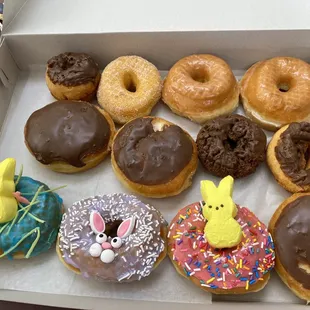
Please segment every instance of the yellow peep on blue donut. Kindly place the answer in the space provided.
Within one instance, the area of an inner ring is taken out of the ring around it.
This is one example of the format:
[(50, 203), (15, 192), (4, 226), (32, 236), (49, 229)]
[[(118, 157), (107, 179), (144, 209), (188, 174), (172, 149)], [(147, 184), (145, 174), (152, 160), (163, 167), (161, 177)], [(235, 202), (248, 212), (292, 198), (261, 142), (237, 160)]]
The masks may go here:
[(205, 204), (203, 207), (203, 215), (208, 221), (205, 226), (204, 231), (205, 237), (211, 246), (215, 248), (230, 248), (236, 246), (241, 242), (242, 236), (242, 230), (238, 222), (234, 218), (237, 213), (237, 208), (232, 199), (232, 193), (234, 180), (230, 175), (222, 179), (218, 187), (216, 187), (214, 183), (210, 181), (201, 181), (201, 193)]
[(17, 213), (18, 207), (18, 201), (14, 198), (13, 194), (15, 191), (15, 185), (14, 180), (16, 161), (12, 158), (8, 158), (0, 163), (0, 224), (8, 222), (14, 219)]

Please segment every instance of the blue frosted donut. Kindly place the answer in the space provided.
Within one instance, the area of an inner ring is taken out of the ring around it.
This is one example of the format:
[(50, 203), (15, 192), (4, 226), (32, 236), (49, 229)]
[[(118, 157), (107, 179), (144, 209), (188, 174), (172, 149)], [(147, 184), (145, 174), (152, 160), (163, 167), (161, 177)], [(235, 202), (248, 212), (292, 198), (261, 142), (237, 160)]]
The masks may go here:
[[(43, 183), (28, 177), (21, 177), (16, 185), (16, 191), (21, 193), (21, 196), (27, 199), (31, 204), (19, 203), (17, 213), (14, 219), (4, 224), (0, 224), (0, 258), (7, 257), (8, 259), (19, 258), (28, 258), (36, 256), (50, 249), (57, 237), (58, 231), (62, 217), (62, 205), (63, 201), (57, 194), (50, 190), (48, 186)], [(19, 177), (15, 176), (15, 182)]]

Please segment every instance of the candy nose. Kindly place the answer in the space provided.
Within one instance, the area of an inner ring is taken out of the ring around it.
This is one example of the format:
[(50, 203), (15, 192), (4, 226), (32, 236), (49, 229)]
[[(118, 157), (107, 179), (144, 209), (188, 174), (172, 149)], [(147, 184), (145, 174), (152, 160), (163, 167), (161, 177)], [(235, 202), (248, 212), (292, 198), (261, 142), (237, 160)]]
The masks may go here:
[(104, 250), (109, 249), (113, 248), (112, 247), (110, 243), (108, 242), (103, 242), (101, 245)]

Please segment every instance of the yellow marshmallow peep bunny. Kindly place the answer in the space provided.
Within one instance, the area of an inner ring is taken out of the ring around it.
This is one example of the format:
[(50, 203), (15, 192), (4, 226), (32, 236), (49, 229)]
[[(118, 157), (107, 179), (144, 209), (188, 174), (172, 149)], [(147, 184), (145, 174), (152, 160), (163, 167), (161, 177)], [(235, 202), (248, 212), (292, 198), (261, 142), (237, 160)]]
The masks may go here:
[(8, 158), (0, 163), (0, 224), (8, 222), (14, 219), (16, 215), (18, 207), (18, 203), (14, 196), (15, 188), (14, 178), (15, 172), (16, 161), (12, 158)]
[(203, 207), (203, 215), (208, 221), (205, 226), (204, 231), (205, 237), (211, 246), (215, 248), (230, 248), (236, 246), (241, 242), (242, 236), (242, 230), (238, 222), (234, 218), (237, 213), (237, 208), (232, 199), (232, 195), (234, 179), (230, 176), (228, 176), (222, 179), (218, 187), (217, 188), (213, 182), (207, 180), (205, 181), (201, 181), (201, 193), (205, 204)]

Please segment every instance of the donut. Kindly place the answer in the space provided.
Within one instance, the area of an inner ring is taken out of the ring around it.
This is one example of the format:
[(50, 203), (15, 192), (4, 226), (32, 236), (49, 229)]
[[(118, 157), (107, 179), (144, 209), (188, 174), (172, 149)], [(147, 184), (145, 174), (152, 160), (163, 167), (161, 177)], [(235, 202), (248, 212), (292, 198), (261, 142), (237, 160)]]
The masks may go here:
[(31, 154), (42, 164), (54, 171), (64, 173), (74, 173), (84, 171), (96, 166), (106, 157), (109, 152), (115, 132), (115, 127), (113, 121), (107, 113), (91, 104), (86, 102), (78, 101), (56, 101), (32, 113), (27, 122), (24, 129), (25, 143)]
[(188, 118), (193, 121), (202, 124), (209, 120), (222, 115), (227, 115), (231, 113), (238, 107), (239, 99), (239, 89), (237, 81), (228, 64), (222, 59), (212, 55), (205, 54), (188, 56), (178, 61), (170, 70), (164, 82), (162, 94), (162, 99), (169, 107), (173, 112), (181, 116)]
[(74, 203), (64, 215), (61, 223), (57, 247), (57, 251), (60, 261), (70, 270), (87, 278), (92, 278), (99, 281), (122, 282), (131, 282), (147, 277), (160, 263), (166, 257), (166, 248), (167, 224), (160, 212), (153, 207), (142, 202), (134, 196), (119, 193), (92, 197)]
[(43, 183), (21, 175), (15, 176), (15, 171), (16, 161), (12, 158), (8, 158), (0, 163), (0, 258), (15, 259), (27, 259), (36, 256), (49, 250), (57, 239), (58, 230), (62, 219), (63, 201), (56, 193)]
[(275, 212), (272, 217), (269, 224), (269, 229), (274, 239), (275, 244), (276, 262), (275, 269), (282, 280), (291, 290), (298, 297), (309, 302), (310, 298), (310, 258), (309, 254), (310, 248), (310, 193), (295, 193), (281, 204)]
[(160, 74), (156, 67), (153, 64), (142, 58), (137, 56), (121, 56), (107, 65), (102, 74), (97, 93), (98, 102), (111, 116), (115, 123), (124, 124), (135, 118), (149, 115), (153, 107), (160, 100), (162, 86)]
[(266, 156), (266, 149), (267, 141), (265, 133), (257, 125), (241, 115), (236, 114), (229, 116), (222, 116), (208, 122), (200, 129), (196, 140), (198, 152), (198, 156), (202, 165), (207, 171), (216, 176), (223, 177), (230, 175), (235, 178), (239, 178), (247, 176), (254, 173), (259, 164), (265, 160)]
[(98, 64), (88, 55), (84, 53), (75, 53), (70, 52), (57, 55), (48, 60), (47, 65), (46, 74), (45, 76), (47, 85), (53, 97), (54, 97), (58, 100), (74, 100), (91, 101), (95, 94), (100, 80), (100, 74)]
[(196, 145), (190, 135), (178, 126), (158, 117), (145, 117), (138, 118), (124, 125), (117, 133), (113, 142), (111, 155), (112, 161), (112, 166), (116, 175), (121, 182), (132, 191), (148, 197), (161, 198), (176, 195), (180, 193), (190, 186), (192, 182), (192, 178), (196, 171), (198, 162)]
[(178, 273), (191, 281), (203, 290), (216, 294), (241, 294), (260, 291), (267, 283), (270, 276), (270, 271), (274, 266), (275, 255), (272, 238), (264, 224), (247, 208), (234, 204), (231, 197), (233, 180), (232, 176), (226, 176), (217, 188), (211, 181), (202, 181), (201, 185), (203, 201), (193, 203), (181, 209), (173, 219), (168, 229), (168, 254)]
[(309, 157), (310, 127), (310, 123), (304, 122), (299, 123), (292, 123), (283, 127), (275, 133), (270, 142), (267, 149), (267, 162), (270, 169), (278, 183), (288, 191), (293, 193), (300, 192), (306, 192), (310, 191), (310, 180)]
[(258, 62), (249, 68), (243, 77), (240, 83), (241, 98), (246, 114), (255, 122), (265, 129), (275, 131), (284, 125), (294, 122), (310, 121), (310, 65), (302, 60), (290, 57), (276, 57), (270, 59)]

